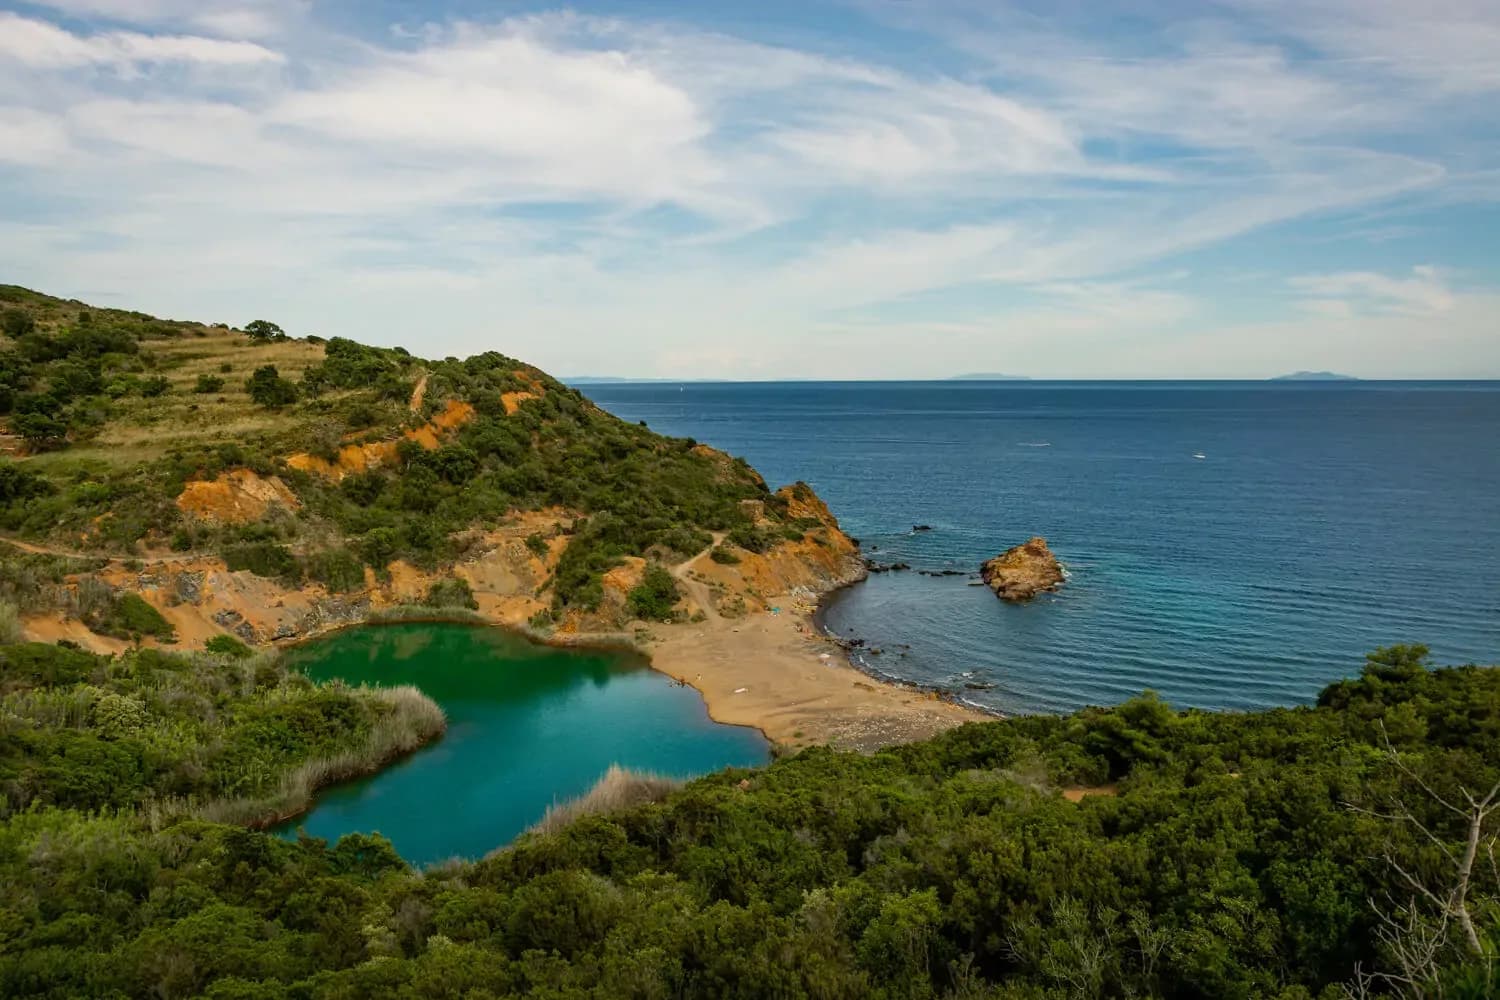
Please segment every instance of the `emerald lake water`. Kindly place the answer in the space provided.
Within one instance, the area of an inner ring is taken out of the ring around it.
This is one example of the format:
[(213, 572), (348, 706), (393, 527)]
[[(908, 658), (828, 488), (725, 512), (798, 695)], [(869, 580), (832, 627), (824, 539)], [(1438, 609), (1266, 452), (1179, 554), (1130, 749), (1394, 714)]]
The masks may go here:
[(731, 766), (760, 766), (769, 760), (768, 744), (756, 730), (713, 723), (699, 694), (648, 668), (638, 656), (607, 651), (563, 650), (538, 645), (499, 630), (447, 624), (412, 623), (351, 629), (289, 652), (289, 662), (315, 679), (387, 686), (414, 684), (442, 705), (450, 728), (441, 740), (368, 778), (323, 790), (313, 810), (277, 830), (293, 837), (298, 827), (330, 841), (351, 832), (384, 834), (407, 860), (420, 866), (458, 856), (476, 858), (504, 844), (538, 820), (550, 804), (585, 793), (612, 764), (687, 778)]

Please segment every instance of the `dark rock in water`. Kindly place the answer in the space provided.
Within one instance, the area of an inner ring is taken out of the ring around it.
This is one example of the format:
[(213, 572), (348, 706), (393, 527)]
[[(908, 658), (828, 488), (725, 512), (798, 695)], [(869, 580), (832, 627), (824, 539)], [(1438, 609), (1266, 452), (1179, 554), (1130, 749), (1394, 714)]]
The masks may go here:
[(994, 688), (995, 684), (980, 682), (965, 682), (963, 686), (969, 690), (990, 690)]
[(928, 532), (933, 530), (932, 526), (924, 524), (920, 524), (916, 525), (913, 525), (912, 532)]
[(880, 563), (867, 559), (865, 562), (866, 569), (871, 573), (881, 573), (907, 571), (911, 569), (909, 564), (899, 562), (890, 564)]
[(1022, 545), (1016, 546), (983, 564), (981, 568), (981, 579), (1002, 599), (1012, 601), (1026, 601), (1040, 592), (1053, 590), (1063, 583), (1065, 578), (1060, 564), (1042, 537), (1034, 537)]
[(967, 575), (964, 571), (954, 570), (919, 570), (919, 574), (931, 577), (945, 577), (962, 576)]

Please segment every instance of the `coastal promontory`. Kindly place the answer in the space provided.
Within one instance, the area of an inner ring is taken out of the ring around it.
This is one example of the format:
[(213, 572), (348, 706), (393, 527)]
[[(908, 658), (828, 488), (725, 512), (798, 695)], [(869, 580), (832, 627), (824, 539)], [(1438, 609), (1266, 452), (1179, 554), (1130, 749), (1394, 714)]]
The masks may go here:
[(1011, 601), (1025, 601), (1044, 591), (1055, 590), (1065, 579), (1061, 565), (1043, 537), (1034, 537), (1022, 544), (1011, 548), (981, 565), (981, 577), (1000, 599)]

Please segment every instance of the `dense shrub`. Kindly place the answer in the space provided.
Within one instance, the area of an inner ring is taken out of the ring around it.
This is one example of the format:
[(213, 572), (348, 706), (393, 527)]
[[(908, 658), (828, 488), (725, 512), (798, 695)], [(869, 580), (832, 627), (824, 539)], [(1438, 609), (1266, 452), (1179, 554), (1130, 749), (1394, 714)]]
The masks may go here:
[(676, 581), (670, 572), (661, 566), (653, 564), (647, 567), (640, 584), (633, 588), (627, 596), (627, 609), (632, 616), (643, 619), (657, 621), (670, 620), (674, 615), (674, 609), (681, 596)]
[(242, 659), (253, 655), (253, 650), (238, 638), (228, 634), (219, 634), (208, 639), (204, 645), (205, 652), (237, 659)]
[(339, 548), (315, 553), (307, 559), (307, 574), (309, 578), (325, 585), (330, 592), (345, 593), (360, 590), (365, 586), (365, 564), (351, 549)]
[(428, 606), (438, 608), (454, 608), (477, 610), (479, 606), (473, 595), (472, 589), (468, 581), (458, 577), (448, 577), (433, 583), (424, 598), (422, 603)]
[(245, 384), (246, 390), (252, 400), (259, 405), (270, 408), (289, 406), (298, 400), (298, 391), (295, 384), (281, 376), (275, 365), (265, 365), (255, 370)]
[(225, 562), (231, 571), (247, 570), (257, 575), (293, 583), (300, 582), (302, 575), (302, 567), (293, 553), (284, 545), (267, 541), (229, 545), (223, 551)]
[[(154, 805), (175, 786), (209, 798), (237, 779), (268, 795), (291, 769), (355, 744), (389, 708), (353, 689), (315, 687), (276, 668), (139, 653), (117, 660), (35, 645), (0, 649), (5, 716), (29, 720), (18, 741), (0, 742), (0, 797), (12, 810), (0, 826), (0, 883), (8, 888), (0, 993), (8, 997), (603, 997), (874, 998), (1269, 997), (1292, 1000), (1359, 995), (1355, 974), (1402, 975), (1388, 920), (1397, 906), (1396, 942), (1431, 941), (1433, 960), (1416, 970), (1422, 996), (1494, 996), (1495, 967), (1454, 931), (1448, 892), (1468, 824), (1441, 804), (1500, 781), (1500, 673), (1476, 668), (1427, 672), (1416, 649), (1379, 656), (1362, 678), (1329, 688), (1318, 707), (1249, 713), (1172, 712), (1150, 697), (1061, 717), (1026, 717), (959, 728), (931, 740), (867, 755), (812, 748), (760, 770), (717, 773), (676, 790), (614, 774), (578, 807), (557, 810), (544, 829), (478, 863), (451, 863), (418, 876), (378, 837), (290, 840), (195, 820), (174, 822)], [(1463, 902), (1485, 951), (1497, 946), (1497, 879), (1484, 861)], [(1110, 771), (1118, 782), (1075, 804), (1059, 792)], [(230, 692), (207, 722), (190, 707), (214, 691)], [(1401, 871), (1438, 896), (1430, 902)], [(146, 803), (152, 824), (131, 815)], [(1390, 818), (1394, 802), (1413, 822)]]

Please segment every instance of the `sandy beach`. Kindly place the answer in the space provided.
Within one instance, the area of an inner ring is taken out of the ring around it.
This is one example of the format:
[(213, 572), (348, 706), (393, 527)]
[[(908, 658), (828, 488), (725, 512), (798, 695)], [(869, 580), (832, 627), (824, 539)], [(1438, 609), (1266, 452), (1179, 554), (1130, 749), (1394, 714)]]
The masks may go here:
[(841, 647), (817, 633), (808, 615), (762, 612), (737, 619), (713, 618), (699, 623), (653, 626), (653, 639), (645, 644), (653, 667), (701, 692), (711, 717), (718, 722), (757, 727), (775, 744), (791, 749), (820, 744), (865, 751), (926, 738), (956, 725), (995, 718), (920, 690), (884, 683), (850, 666)]

